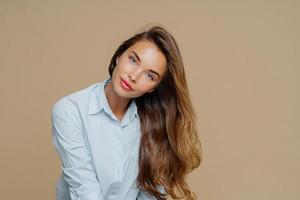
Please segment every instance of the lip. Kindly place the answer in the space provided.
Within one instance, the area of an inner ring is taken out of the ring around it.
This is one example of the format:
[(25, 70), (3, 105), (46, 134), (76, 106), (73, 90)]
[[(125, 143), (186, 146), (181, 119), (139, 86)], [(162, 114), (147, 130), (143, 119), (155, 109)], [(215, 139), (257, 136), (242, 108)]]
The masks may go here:
[(134, 90), (132, 88), (126, 80), (123, 80), (122, 77), (120, 83), (122, 88), (124, 88), (124, 89), (129, 91)]

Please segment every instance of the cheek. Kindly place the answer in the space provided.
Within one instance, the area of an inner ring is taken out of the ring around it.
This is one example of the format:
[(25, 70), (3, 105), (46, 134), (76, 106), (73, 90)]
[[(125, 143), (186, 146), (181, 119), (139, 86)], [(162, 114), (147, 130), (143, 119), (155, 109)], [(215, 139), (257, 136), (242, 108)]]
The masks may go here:
[(135, 69), (136, 69), (137, 65), (132, 63), (130, 63), (130, 61), (126, 58), (121, 58), (123, 59), (119, 60), (119, 71), (125, 72), (129, 72)]
[(147, 92), (155, 87), (155, 85), (149, 81), (144, 79), (142, 79), (140, 83), (139, 91), (140, 90), (142, 92)]
[(124, 70), (125, 72), (128, 67), (127, 68), (126, 63), (119, 62), (116, 66), (114, 70), (114, 74), (115, 73), (119, 74), (124, 72)]
[(123, 63), (120, 67), (120, 71), (125, 72), (129, 72), (133, 69), (133, 65), (132, 67), (130, 63)]
[(118, 75), (118, 66), (116, 66), (113, 71), (112, 76), (115, 77), (116, 75), (117, 73)]

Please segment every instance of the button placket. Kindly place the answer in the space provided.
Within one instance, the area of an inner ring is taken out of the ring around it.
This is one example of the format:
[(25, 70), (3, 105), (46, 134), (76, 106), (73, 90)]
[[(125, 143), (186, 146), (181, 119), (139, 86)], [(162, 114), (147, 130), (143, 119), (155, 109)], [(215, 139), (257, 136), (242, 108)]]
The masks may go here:
[(115, 169), (115, 174), (118, 179), (121, 175), (121, 169), (123, 161), (121, 160), (123, 160), (121, 154), (122, 156), (122, 151), (121, 134), (121, 123), (119, 122), (117, 122), (116, 129), (115, 128), (116, 133), (115, 138), (116, 139), (115, 144), (115, 164), (116, 162)]
[(121, 124), (119, 124), (118, 129), (118, 133), (117, 148), (118, 162), (116, 163), (119, 163), (117, 167), (117, 175), (118, 177), (122, 177), (122, 169), (123, 161), (124, 157), (123, 159), (123, 154), (122, 150), (123, 148), (121, 140), (122, 136), (122, 129)]

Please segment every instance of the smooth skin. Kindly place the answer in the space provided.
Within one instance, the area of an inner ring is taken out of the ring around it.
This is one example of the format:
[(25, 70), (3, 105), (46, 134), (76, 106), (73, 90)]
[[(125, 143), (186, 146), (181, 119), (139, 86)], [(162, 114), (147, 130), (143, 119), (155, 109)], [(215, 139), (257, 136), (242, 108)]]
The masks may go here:
[[(105, 88), (105, 93), (109, 104), (112, 111), (119, 120), (121, 121), (127, 110), (130, 104), (131, 98), (139, 97), (146, 93), (154, 91), (163, 78), (166, 72), (167, 68), (166, 64), (167, 64), (166, 58), (162, 52), (158, 48), (154, 43), (147, 40), (143, 40), (137, 42), (126, 50), (121, 56), (117, 58), (116, 62), (116, 66), (113, 72), (111, 81)], [(129, 91), (122, 88), (120, 84), (121, 78), (129, 83), (133, 90)]]

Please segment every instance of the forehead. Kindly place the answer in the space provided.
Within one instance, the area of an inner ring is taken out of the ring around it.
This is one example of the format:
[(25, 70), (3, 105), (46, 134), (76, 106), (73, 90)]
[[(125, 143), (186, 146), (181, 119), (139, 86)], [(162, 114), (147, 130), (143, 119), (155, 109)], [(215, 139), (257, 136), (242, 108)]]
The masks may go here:
[(135, 55), (132, 53), (135, 52), (140, 59), (141, 60), (140, 63), (145, 66), (151, 69), (156, 70), (159, 72), (163, 73), (166, 68), (166, 59), (164, 55), (160, 50), (154, 43), (149, 41), (143, 40), (144, 41), (139, 41), (137, 42), (129, 48), (127, 49), (127, 53)]

